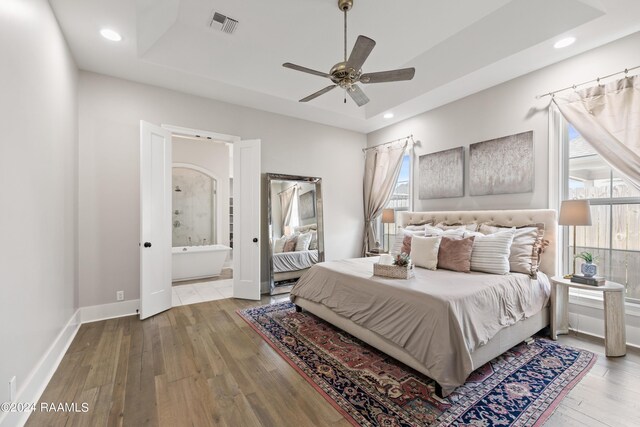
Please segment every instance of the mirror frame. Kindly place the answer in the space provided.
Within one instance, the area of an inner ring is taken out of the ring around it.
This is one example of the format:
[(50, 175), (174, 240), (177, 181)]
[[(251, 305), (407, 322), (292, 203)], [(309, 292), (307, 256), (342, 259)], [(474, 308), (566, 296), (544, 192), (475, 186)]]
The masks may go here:
[(272, 181), (295, 181), (315, 184), (316, 198), (316, 209), (318, 249), (318, 263), (325, 261), (324, 234), (323, 205), (322, 190), (322, 178), (272, 173), (266, 173), (267, 183), (267, 220), (269, 239), (269, 247), (268, 251), (269, 259), (269, 278), (270, 294), (273, 295), (288, 293), (294, 285), (280, 286), (276, 287), (274, 282), (273, 261), (273, 246), (274, 242), (273, 233), (273, 221), (271, 209), (272, 203), (272, 194), (271, 185)]

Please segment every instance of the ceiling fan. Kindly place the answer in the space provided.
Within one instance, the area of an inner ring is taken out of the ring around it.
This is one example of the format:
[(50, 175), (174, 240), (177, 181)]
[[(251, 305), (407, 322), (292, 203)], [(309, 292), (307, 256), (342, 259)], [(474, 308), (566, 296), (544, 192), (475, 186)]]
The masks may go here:
[[(359, 36), (348, 59), (347, 58), (347, 12), (353, 7), (353, 0), (338, 0), (338, 7), (344, 14), (344, 61), (336, 64), (326, 73), (290, 63), (283, 63), (284, 67), (330, 79), (334, 83), (300, 100), (299, 102), (308, 102), (330, 91), (339, 86), (346, 91), (358, 106), (363, 106), (370, 101), (357, 83), (367, 84), (411, 80), (415, 74), (415, 68), (409, 68), (369, 73), (362, 73), (362, 66), (375, 46), (376, 42), (370, 38), (362, 35)], [(346, 104), (346, 95), (344, 101)]]

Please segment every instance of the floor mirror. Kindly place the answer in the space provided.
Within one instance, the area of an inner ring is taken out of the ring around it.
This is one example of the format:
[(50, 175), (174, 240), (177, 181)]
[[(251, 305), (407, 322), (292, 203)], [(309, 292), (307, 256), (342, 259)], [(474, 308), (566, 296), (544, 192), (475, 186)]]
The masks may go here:
[(268, 227), (270, 240), (269, 251), (270, 279), (270, 290), (272, 295), (289, 292), (301, 276), (313, 265), (324, 260), (323, 219), (321, 178), (269, 173), (267, 177), (268, 183)]

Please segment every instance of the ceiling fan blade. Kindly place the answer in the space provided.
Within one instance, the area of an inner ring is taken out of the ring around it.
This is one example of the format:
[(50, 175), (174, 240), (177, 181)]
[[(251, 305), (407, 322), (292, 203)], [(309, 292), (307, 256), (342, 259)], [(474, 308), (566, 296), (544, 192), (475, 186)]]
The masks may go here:
[(332, 85), (324, 88), (298, 101), (301, 102), (307, 102), (316, 98), (330, 91), (336, 87), (338, 86), (336, 85)]
[(347, 62), (348, 66), (358, 71), (362, 68), (362, 66), (375, 46), (377, 42), (365, 36), (359, 35), (357, 39), (352, 51)]
[(400, 69), (388, 71), (369, 73), (363, 74), (360, 78), (360, 82), (365, 84), (374, 83), (392, 82), (399, 81), (404, 81), (413, 79), (415, 72), (415, 68), (406, 68), (404, 69)]
[(315, 75), (322, 77), (326, 77), (329, 78), (330, 76), (329, 74), (301, 66), (295, 64), (289, 63), (285, 63), (284, 62), (283, 67)]
[(370, 100), (360, 88), (360, 87), (356, 85), (351, 85), (351, 89), (347, 89), (347, 91), (350, 96), (355, 102), (359, 107), (360, 107), (368, 103)]

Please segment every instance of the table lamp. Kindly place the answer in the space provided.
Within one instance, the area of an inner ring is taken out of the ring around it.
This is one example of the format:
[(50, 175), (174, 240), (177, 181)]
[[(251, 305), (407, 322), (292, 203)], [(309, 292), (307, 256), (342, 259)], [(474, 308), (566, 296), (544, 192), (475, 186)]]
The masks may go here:
[(395, 223), (395, 210), (391, 208), (386, 208), (388, 209), (383, 209), (382, 214), (382, 220), (381, 220), (383, 224), (387, 224), (386, 227), (387, 243), (387, 247), (386, 251), (388, 251), (389, 241), (389, 228), (388, 224), (392, 224)]
[(573, 268), (571, 276), (575, 275), (576, 269), (576, 226), (588, 226), (592, 225), (591, 219), (590, 204), (588, 200), (566, 200), (561, 203), (558, 225), (573, 226)]

